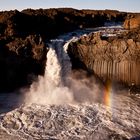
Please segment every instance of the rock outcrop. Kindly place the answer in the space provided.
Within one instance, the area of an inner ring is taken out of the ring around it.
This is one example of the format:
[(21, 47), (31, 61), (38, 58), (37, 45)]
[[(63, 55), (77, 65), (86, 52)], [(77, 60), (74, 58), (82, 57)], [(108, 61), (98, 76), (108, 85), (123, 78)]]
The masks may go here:
[(39, 9), (40, 10), (27, 9), (20, 12), (16, 10), (14, 11), (10, 11), (0, 12), (0, 33), (1, 35), (16, 36), (26, 36), (30, 34), (40, 34), (44, 36), (47, 38), (55, 37), (56, 35), (61, 34), (65, 32), (71, 31), (75, 29), (87, 27), (94, 27), (103, 26), (105, 22), (111, 21), (116, 22), (122, 22), (126, 19), (127, 13), (117, 11), (107, 10), (103, 11), (89, 10), (78, 10), (70, 8), (60, 8), (58, 9), (45, 9), (47, 10)]
[(45, 64), (46, 60), (46, 52), (47, 50), (45, 45), (44, 42), (40, 36), (34, 35), (30, 35), (25, 38), (16, 38), (12, 37), (6, 38), (1, 38), (0, 41), (0, 66), (1, 64), (0, 72), (0, 91), (9, 91), (14, 90), (18, 87), (26, 85), (27, 83), (31, 83), (35, 75), (43, 75), (44, 71)]
[(136, 15), (138, 16), (133, 16), (131, 17), (130, 15), (130, 18), (126, 19), (123, 26), (124, 26), (125, 29), (134, 29), (140, 27), (140, 15)]
[[(86, 36), (81, 37), (78, 41), (70, 44), (68, 50), (73, 66), (74, 69), (80, 68), (92, 72), (105, 81), (108, 79), (123, 83), (130, 85), (131, 83), (135, 83), (136, 85), (140, 85), (140, 72), (139, 74), (140, 66), (140, 38), (139, 34), (140, 32), (125, 32), (118, 36), (114, 37), (115, 36), (109, 37), (104, 37), (103, 38), (102, 33), (93, 33)], [(134, 33), (137, 35), (138, 36), (134, 36)]]

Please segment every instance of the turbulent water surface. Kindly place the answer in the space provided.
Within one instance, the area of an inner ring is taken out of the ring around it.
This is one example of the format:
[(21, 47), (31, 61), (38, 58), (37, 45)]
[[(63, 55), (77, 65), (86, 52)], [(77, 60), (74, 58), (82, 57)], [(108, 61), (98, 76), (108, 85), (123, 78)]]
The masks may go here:
[(7, 131), (11, 135), (16, 135), (22, 138), (27, 139), (73, 139), (86, 139), (105, 140), (114, 139), (119, 140), (117, 139), (131, 138), (132, 136), (136, 136), (140, 134), (140, 126), (139, 128), (140, 120), (140, 111), (139, 109), (140, 105), (137, 98), (131, 99), (131, 97), (122, 96), (121, 94), (116, 97), (117, 102), (114, 107), (110, 108), (100, 104), (84, 105), (70, 106), (72, 105), (41, 105), (33, 104), (30, 106), (24, 106), (16, 109), (6, 114), (1, 116), (1, 128)]
[[(108, 107), (104, 102), (104, 89), (98, 85), (95, 81), (94, 77), (88, 80), (83, 72), (78, 72), (78, 77), (80, 74), (81, 79), (76, 79), (71, 73), (71, 65), (69, 56), (67, 54), (67, 50), (68, 44), (72, 41), (76, 41), (77, 38), (72, 36), (78, 36), (86, 33), (91, 32), (89, 28), (84, 31), (79, 31), (70, 33), (60, 36), (56, 39), (52, 40), (48, 43), (49, 47), (49, 51), (47, 54), (47, 60), (45, 73), (45, 77), (39, 77), (39, 80), (31, 85), (30, 91), (24, 91), (23, 98), (21, 95), (12, 93), (7, 95), (3, 94), (0, 95), (1, 104), (0, 111), (1, 112), (0, 119), (0, 139), (5, 140), (13, 139), (17, 140), (22, 139), (30, 139), (28, 140), (37, 139), (46, 140), (65, 139), (78, 140), (84, 139), (93, 140), (110, 140), (129, 139), (140, 135), (140, 99), (138, 95), (129, 95), (127, 90), (121, 90), (119, 91), (110, 86), (110, 95), (107, 99), (111, 102)], [(106, 32), (105, 28), (101, 28), (105, 35), (112, 35), (113, 29), (108, 27)], [(94, 29), (95, 32), (100, 29)], [(121, 29), (119, 26), (119, 30), (121, 33)]]

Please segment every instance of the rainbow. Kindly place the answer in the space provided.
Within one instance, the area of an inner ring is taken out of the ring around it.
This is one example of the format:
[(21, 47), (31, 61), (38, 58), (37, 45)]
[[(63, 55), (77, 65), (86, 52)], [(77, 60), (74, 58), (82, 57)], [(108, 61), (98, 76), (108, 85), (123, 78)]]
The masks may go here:
[(111, 98), (112, 94), (112, 87), (110, 79), (109, 81), (108, 79), (105, 85), (104, 94), (103, 101), (106, 106), (111, 107), (111, 103), (112, 97)]

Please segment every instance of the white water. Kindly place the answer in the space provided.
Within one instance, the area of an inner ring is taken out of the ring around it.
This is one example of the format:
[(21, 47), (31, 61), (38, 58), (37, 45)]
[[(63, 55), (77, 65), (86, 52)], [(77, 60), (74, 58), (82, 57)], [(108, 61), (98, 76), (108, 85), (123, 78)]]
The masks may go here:
[(64, 86), (64, 82), (70, 73), (71, 71), (71, 64), (70, 59), (66, 51), (67, 51), (67, 47), (71, 41), (75, 41), (75, 38), (72, 39), (67, 41), (66, 43), (63, 39), (59, 39), (51, 40), (49, 44), (48, 43), (49, 49), (49, 50), (47, 54), (47, 60), (46, 64), (45, 75), (44, 77), (40, 77), (38, 82), (33, 84), (31, 87), (30, 91), (27, 94), (25, 103), (30, 103), (49, 104), (53, 104), (68, 103), (72, 103), (73, 99), (72, 93), (70, 91), (68, 87)]
[[(46, 139), (56, 139), (60, 140), (67, 139), (74, 140), (72, 139), (85, 140), (121, 140), (126, 138), (130, 139), (131, 137), (135, 137), (140, 135), (140, 126), (139, 128), (140, 120), (140, 110), (139, 108), (140, 104), (138, 99), (123, 95), (122, 91), (121, 94), (116, 95), (115, 100), (115, 106), (111, 110), (105, 106), (101, 104), (97, 104), (93, 103), (90, 105), (80, 105), (76, 106), (64, 105), (43, 105), (33, 104), (29, 106), (24, 106), (16, 109), (10, 112), (0, 116), (0, 130), (6, 131), (12, 137), (17, 136), (21, 138), (16, 140), (22, 139), (27, 140), (27, 139), (32, 140), (39, 139), (43, 140)], [(1, 139), (4, 140), (10, 140), (8, 139)]]

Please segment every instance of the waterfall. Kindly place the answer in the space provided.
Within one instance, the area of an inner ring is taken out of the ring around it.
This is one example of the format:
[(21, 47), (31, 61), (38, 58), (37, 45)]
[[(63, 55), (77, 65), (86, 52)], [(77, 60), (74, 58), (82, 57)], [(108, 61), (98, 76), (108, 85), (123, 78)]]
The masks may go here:
[(71, 64), (70, 59), (67, 53), (67, 48), (70, 42), (72, 41), (76, 41), (78, 39), (74, 37), (71, 39), (66, 41), (63, 39), (59, 39), (50, 40), (50, 43), (48, 43), (49, 49), (48, 54), (47, 52), (47, 57), (45, 73), (44, 77), (40, 76), (38, 81), (32, 84), (30, 90), (27, 94), (26, 99), (26, 103), (32, 103), (51, 104), (64, 103), (69, 102), (69, 103), (73, 101), (73, 97), (71, 92), (69, 88), (65, 86), (65, 81), (70, 73), (71, 71)]
[(66, 51), (68, 51), (64, 48), (68, 48), (67, 47), (69, 43), (68, 41), (65, 45), (64, 40), (60, 40), (56, 39), (57, 40), (51, 40), (51, 43), (47, 45), (49, 45), (49, 52), (47, 54), (47, 60), (45, 73), (45, 77), (46, 81), (48, 78), (50, 82), (56, 86), (59, 86), (63, 84), (63, 78), (64, 78), (70, 73), (71, 69), (71, 64), (69, 56), (68, 56)]
[[(75, 36), (71, 39), (67, 38), (67, 40), (63, 39), (63, 36), (61, 36), (61, 39), (59, 38), (52, 40), (51, 39), (49, 44), (48, 42), (49, 50), (47, 56), (46, 66), (45, 73), (44, 77), (40, 76), (38, 81), (33, 83), (30, 88), (30, 90), (26, 95), (25, 99), (25, 103), (30, 104), (34, 103), (43, 104), (69, 104), (86, 103), (90, 103), (98, 100), (101, 95), (99, 94), (100, 90), (98, 87), (97, 83), (95, 83), (94, 78), (88, 79), (86, 78), (86, 74), (81, 72), (81, 71), (76, 73), (75, 75), (71, 76), (71, 64), (70, 59), (67, 53), (67, 49), (70, 42), (74, 42), (78, 39)], [(83, 78), (81, 79), (76, 79), (77, 76)]]
[[(97, 102), (102, 102), (102, 87), (101, 85), (96, 83), (96, 81), (93, 77), (87, 78), (85, 73), (83, 73), (80, 71), (75, 74), (76, 75), (69, 76), (71, 72), (71, 64), (70, 59), (67, 53), (67, 49), (69, 45), (70, 42), (76, 42), (78, 38), (76, 38), (90, 31), (86, 31), (82, 30), (84, 31), (79, 31), (68, 33), (58, 37), (57, 39), (53, 39), (48, 43), (49, 49), (48, 53), (47, 54), (47, 58), (45, 71), (45, 75), (39, 77), (37, 82), (35, 82), (31, 85), (30, 90), (26, 95), (25, 99), (25, 103), (30, 104), (28, 103), (49, 104), (63, 104), (68, 103), (72, 104), (77, 103), (89, 103), (99, 101)], [(107, 77), (112, 77), (112, 73), (116, 71), (119, 73), (119, 69), (118, 65), (113, 63), (114, 62), (99, 61), (99, 60), (92, 62), (89, 58), (90, 65), (97, 74), (103, 77), (107, 74)], [(118, 71), (116, 70), (118, 67)], [(119, 77), (118, 74), (117, 77)], [(115, 70), (114, 68), (115, 65)]]

